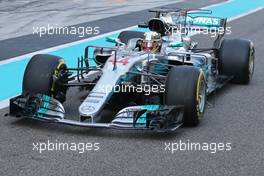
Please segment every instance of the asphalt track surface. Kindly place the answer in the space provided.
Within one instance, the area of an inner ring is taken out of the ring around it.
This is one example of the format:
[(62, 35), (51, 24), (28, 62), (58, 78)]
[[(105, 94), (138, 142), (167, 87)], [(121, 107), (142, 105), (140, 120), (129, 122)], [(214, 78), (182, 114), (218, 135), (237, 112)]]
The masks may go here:
[[(201, 124), (195, 128), (182, 128), (171, 134), (160, 134), (148, 132), (134, 131), (124, 131), (93, 129), (89, 129), (42, 123), (29, 120), (20, 120), (4, 116), (8, 111), (8, 109), (1, 110), (0, 129), (0, 175), (207, 175), (243, 175), (257, 175), (261, 176), (264, 175), (263, 167), (264, 163), (264, 130), (263, 126), (264, 122), (264, 103), (263, 99), (264, 93), (264, 83), (263, 79), (264, 71), (264, 62), (262, 53), (264, 46), (264, 24), (263, 20), (264, 10), (260, 11), (229, 23), (232, 28), (232, 35), (226, 37), (237, 38), (244, 38), (252, 40), (255, 44), (256, 50), (256, 63), (255, 74), (251, 83), (249, 86), (234, 85), (228, 85), (220, 91), (218, 91), (214, 108), (208, 108)], [(100, 143), (100, 151), (89, 151), (83, 154), (72, 151), (45, 151), (41, 154), (36, 151), (32, 151), (32, 143), (41, 142), (47, 142), (48, 140), (52, 142), (71, 142), (82, 143), (93, 142)], [(214, 154), (207, 151), (176, 151), (172, 153), (164, 150), (165, 143), (173, 143), (181, 141), (186, 142), (231, 143), (232, 151), (219, 151)], [(78, 103), (66, 103), (66, 107), (73, 108), (79, 104)], [(208, 42), (200, 37), (197, 37), (205, 46)], [(75, 95), (76, 91), (72, 90), (69, 96), (71, 99)]]

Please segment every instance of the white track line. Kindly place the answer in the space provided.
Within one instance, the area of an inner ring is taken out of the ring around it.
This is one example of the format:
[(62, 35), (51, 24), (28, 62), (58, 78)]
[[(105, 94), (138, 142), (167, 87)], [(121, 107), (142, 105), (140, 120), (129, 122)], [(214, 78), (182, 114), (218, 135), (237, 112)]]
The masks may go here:
[[(55, 50), (67, 47), (85, 42), (87, 42), (91, 40), (95, 40), (99, 38), (105, 37), (109, 35), (115, 34), (116, 33), (121, 32), (124, 30), (130, 30), (138, 26), (132, 26), (130, 27), (107, 33), (101, 35), (86, 39), (70, 43), (46, 49), (34, 52), (24, 55), (12, 58), (10, 59), (12, 59), (9, 63), (8, 61), (9, 59), (5, 61), (0, 61), (0, 65), (2, 64), (6, 64), (17, 61), (22, 60), (23, 60), (24, 57), (31, 57), (36, 54), (41, 52), (45, 52), (45, 53), (54, 51)], [(228, 22), (229, 22), (242, 18), (246, 16), (257, 12), (264, 9), (264, 7), (260, 7), (260, 8), (255, 9), (246, 13), (239, 15), (229, 19)], [(5, 108), (9, 106), (9, 99), (5, 99), (7, 100), (0, 101), (0, 109), (1, 109)], [(227, 3), (226, 1), (225, 3)], [(211, 6), (213, 6), (212, 4)], [(206, 6), (205, 8), (207, 8)]]
[(5, 99), (7, 100), (0, 101), (0, 109), (1, 109), (5, 108), (9, 106), (9, 99)]
[(131, 29), (138, 27), (136, 26), (131, 26), (126, 28), (114, 31), (99, 35), (89, 38), (80, 40), (73, 42), (65, 44), (60, 45), (53, 47), (41, 50), (33, 52), (23, 55), (11, 58), (6, 60), (0, 61), (0, 65), (3, 65), (18, 61), (23, 60), (23, 59), (32, 57), (34, 55), (41, 53), (48, 53), (61, 49), (75, 45), (76, 45), (87, 42), (101, 38), (118, 33), (122, 32), (124, 30), (133, 30)]

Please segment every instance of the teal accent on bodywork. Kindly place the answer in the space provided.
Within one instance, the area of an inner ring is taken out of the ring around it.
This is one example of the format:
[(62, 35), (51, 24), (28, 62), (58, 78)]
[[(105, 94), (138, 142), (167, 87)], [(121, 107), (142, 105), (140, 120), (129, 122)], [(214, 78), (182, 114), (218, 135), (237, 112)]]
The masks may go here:
[[(145, 109), (149, 111), (154, 111), (159, 109), (160, 107), (160, 105), (144, 105), (143, 104), (142, 109)], [(137, 124), (145, 125), (146, 123), (146, 116), (147, 112), (146, 112), (140, 116), (137, 121)]]
[(117, 38), (107, 37), (106, 36), (106, 41), (109, 42), (116, 44), (118, 43), (118, 39)]
[(45, 95), (43, 95), (42, 98), (43, 100), (41, 105), (39, 106), (42, 107), (38, 110), (38, 114), (39, 113), (45, 114), (48, 110), (48, 108), (50, 104), (49, 101), (50, 103), (50, 97)]
[(136, 126), (145, 126), (146, 124), (146, 114), (145, 116), (141, 115), (143, 116), (139, 117), (136, 123)]
[(173, 42), (169, 44), (169, 47), (182, 47), (183, 46), (183, 42)]
[(149, 111), (154, 111), (159, 109), (160, 107), (160, 105), (143, 105), (143, 109), (147, 109)]

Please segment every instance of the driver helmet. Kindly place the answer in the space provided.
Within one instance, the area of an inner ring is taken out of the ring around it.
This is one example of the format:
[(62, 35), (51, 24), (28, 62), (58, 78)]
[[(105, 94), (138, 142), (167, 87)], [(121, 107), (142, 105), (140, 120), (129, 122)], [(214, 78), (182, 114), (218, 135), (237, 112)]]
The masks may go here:
[(152, 52), (156, 52), (160, 51), (162, 39), (161, 41), (161, 35), (159, 33), (155, 32), (145, 32), (144, 34), (144, 38), (141, 45), (141, 49), (144, 51)]

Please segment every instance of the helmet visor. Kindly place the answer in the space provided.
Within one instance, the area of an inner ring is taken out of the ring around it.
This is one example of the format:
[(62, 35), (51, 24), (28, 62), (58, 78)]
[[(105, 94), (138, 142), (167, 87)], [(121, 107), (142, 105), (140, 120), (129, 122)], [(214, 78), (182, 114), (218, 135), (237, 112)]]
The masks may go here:
[(154, 42), (152, 41), (143, 41), (142, 46), (144, 51), (152, 51), (154, 48)]

